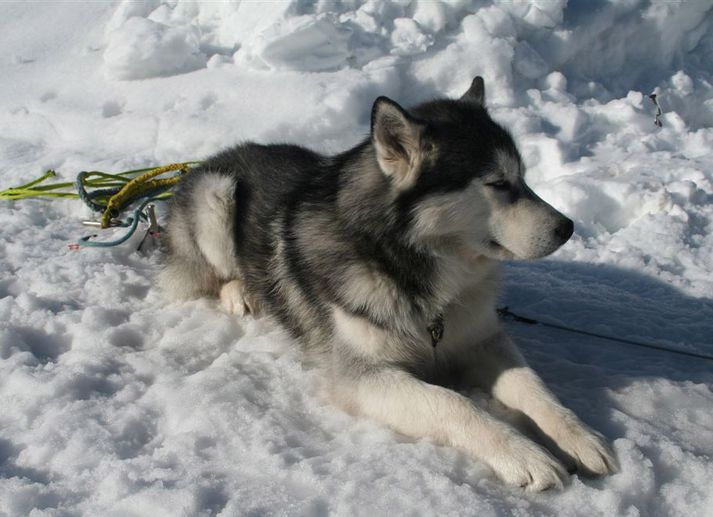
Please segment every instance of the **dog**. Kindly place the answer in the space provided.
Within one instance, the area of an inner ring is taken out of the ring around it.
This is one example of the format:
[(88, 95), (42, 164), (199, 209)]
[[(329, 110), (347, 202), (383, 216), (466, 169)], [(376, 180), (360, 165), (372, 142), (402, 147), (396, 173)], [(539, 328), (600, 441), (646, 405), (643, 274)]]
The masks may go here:
[[(426, 102), (407, 110), (385, 96), (377, 98), (372, 107), (370, 138), (337, 156), (325, 156), (296, 145), (242, 144), (211, 157), (181, 181), (170, 204), (165, 259), (159, 282), (172, 300), (216, 295), (230, 313), (273, 316), (300, 342), (306, 361), (323, 371), (331, 400), (344, 411), (378, 420), (402, 434), (452, 446), (488, 465), (503, 482), (533, 490), (562, 487), (572, 467), (589, 476), (616, 472), (618, 462), (602, 436), (587, 427), (549, 391), (505, 333), (496, 314), (500, 261), (538, 259), (555, 251), (573, 235), (573, 222), (538, 197), (525, 183), (523, 162), (510, 134), (488, 116), (483, 78), (477, 76), (463, 97)], [(551, 452), (456, 390), (476, 386), (531, 423)]]

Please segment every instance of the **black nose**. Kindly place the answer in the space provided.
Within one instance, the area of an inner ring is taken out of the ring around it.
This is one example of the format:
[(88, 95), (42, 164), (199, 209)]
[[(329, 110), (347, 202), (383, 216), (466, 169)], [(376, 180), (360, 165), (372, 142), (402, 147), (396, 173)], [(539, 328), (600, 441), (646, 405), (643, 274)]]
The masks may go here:
[(559, 225), (555, 230), (555, 234), (563, 243), (567, 241), (573, 234), (574, 226), (573, 221), (569, 219), (565, 219), (565, 221)]

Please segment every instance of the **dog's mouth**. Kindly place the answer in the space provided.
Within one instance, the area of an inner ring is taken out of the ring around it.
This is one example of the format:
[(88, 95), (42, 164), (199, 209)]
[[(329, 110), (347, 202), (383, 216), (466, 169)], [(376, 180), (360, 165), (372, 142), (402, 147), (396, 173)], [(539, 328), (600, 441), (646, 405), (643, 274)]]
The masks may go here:
[(486, 243), (488, 250), (489, 254), (495, 258), (505, 260), (509, 260), (515, 258), (516, 256), (515, 254), (495, 239), (491, 237)]

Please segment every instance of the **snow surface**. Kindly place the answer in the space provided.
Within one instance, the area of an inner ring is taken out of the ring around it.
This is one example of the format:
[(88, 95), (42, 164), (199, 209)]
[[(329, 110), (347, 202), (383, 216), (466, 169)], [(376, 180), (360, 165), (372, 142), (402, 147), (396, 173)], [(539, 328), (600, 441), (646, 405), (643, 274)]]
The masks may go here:
[[(0, 3), (0, 188), (22, 183), (53, 167), (70, 180), (82, 169), (118, 170), (205, 157), (240, 140), (291, 141), (330, 153), (345, 149), (367, 135), (370, 104), (381, 94), (408, 105), (440, 95), (460, 96), (476, 74), (484, 75), (491, 113), (511, 129), (520, 143), (533, 189), (576, 221), (576, 236), (548, 261), (509, 264), (503, 301), (516, 311), (552, 322), (713, 354), (713, 9), (711, 1), (650, 4), (640, 0), (503, 2), (453, 1), (233, 3), (146, 0), (138, 2)], [(564, 492), (532, 494), (504, 487), (483, 467), (453, 449), (408, 440), (375, 423), (346, 415), (321, 401), (316, 374), (300, 365), (290, 339), (270, 321), (227, 316), (213, 300), (166, 304), (153, 286), (157, 257), (140, 257), (130, 244), (116, 249), (69, 251), (66, 245), (87, 232), (78, 223), (90, 214), (76, 201), (22, 201), (0, 207), (2, 274), (0, 281), (0, 515), (546, 515), (713, 515), (713, 364), (526, 325), (508, 324), (526, 356), (565, 403), (613, 442), (623, 468), (620, 474), (598, 480), (575, 478)], [(654, 126), (653, 90), (664, 108), (662, 129)]]

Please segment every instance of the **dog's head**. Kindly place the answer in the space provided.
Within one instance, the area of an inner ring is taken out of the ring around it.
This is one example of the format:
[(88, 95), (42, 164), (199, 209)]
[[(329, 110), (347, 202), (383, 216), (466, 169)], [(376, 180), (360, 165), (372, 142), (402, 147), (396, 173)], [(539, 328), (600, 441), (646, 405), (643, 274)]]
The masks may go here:
[(535, 259), (552, 253), (569, 239), (573, 231), (573, 222), (537, 196), (525, 183), (523, 163), (510, 134), (490, 118), (485, 108), (484, 84), (481, 77), (476, 77), (468, 91), (459, 100), (437, 100), (420, 105), (408, 111), (386, 97), (377, 98), (372, 110), (371, 138), (379, 167), (388, 178), (400, 211), (407, 219), (410, 237), (416, 241), (433, 240), (454, 240), (476, 254), (498, 259)]

